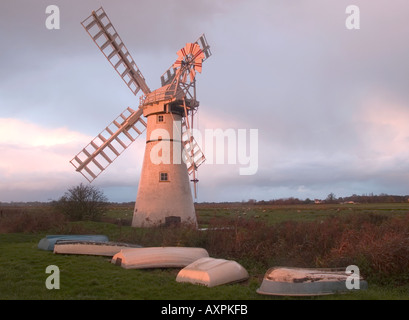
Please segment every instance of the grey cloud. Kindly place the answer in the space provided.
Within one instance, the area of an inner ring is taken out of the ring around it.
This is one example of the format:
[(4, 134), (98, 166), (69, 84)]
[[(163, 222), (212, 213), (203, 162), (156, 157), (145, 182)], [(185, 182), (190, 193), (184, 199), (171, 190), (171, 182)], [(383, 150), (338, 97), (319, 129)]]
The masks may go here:
[[(388, 101), (399, 101), (402, 110), (408, 109), (409, 47), (407, 40), (407, 2), (398, 0), (391, 4), (383, 0), (353, 1), (361, 8), (361, 30), (351, 31), (345, 29), (345, 7), (351, 3), (345, 0), (330, 3), (325, 0), (313, 1), (187, 1), (183, 0), (163, 1), (88, 1), (84, 3), (55, 0), (61, 11), (61, 29), (52, 31), (45, 28), (45, 8), (48, 2), (18, 1), (3, 1), (0, 5), (0, 37), (7, 45), (2, 50), (0, 86), (0, 116), (22, 118), (50, 127), (66, 126), (93, 137), (128, 106), (136, 106), (139, 102), (128, 90), (82, 28), (79, 22), (102, 4), (151, 87), (156, 90), (160, 76), (172, 63), (180, 46), (205, 32), (212, 47), (213, 55), (204, 65), (203, 73), (198, 76), (198, 96), (202, 108), (217, 122), (237, 123), (243, 128), (259, 129), (259, 170), (255, 176), (241, 176), (237, 174), (238, 166), (223, 171), (217, 166), (202, 167), (200, 189), (205, 201), (225, 195), (231, 199), (274, 197), (280, 195), (324, 195), (332, 191), (338, 195), (343, 192), (406, 192), (403, 176), (408, 166), (404, 151), (397, 152), (389, 162), (379, 160), (380, 142), (387, 144), (386, 134), (392, 139), (398, 134), (393, 130), (385, 132), (376, 145), (377, 130), (386, 129), (382, 124), (365, 122), (365, 104), (371, 96), (382, 94), (386, 111)], [(110, 177), (100, 182), (115, 196), (115, 186), (123, 185), (132, 194), (132, 180), (123, 184)], [(404, 137), (400, 137), (403, 149), (407, 148)]]

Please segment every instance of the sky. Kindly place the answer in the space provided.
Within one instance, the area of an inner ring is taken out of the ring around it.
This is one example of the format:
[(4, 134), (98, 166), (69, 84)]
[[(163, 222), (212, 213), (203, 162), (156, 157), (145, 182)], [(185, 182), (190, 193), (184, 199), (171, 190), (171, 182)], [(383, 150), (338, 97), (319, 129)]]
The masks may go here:
[[(160, 77), (177, 59), (177, 51), (204, 33), (211, 47), (212, 56), (204, 62), (202, 73), (197, 75), (197, 94), (200, 105), (195, 121), (199, 134), (218, 129), (236, 134), (243, 133), (247, 140), (237, 142), (235, 161), (228, 161), (229, 140), (225, 143), (226, 154), (224, 163), (216, 163), (213, 150), (208, 150), (208, 161), (199, 167), (198, 202), (268, 200), (289, 197), (323, 199), (331, 192), (340, 197), (356, 194), (381, 193), (409, 195), (409, 62), (409, 3), (405, 0), (296, 0), (195, 0), (84, 1), (2, 0), (0, 6), (0, 202), (57, 200), (70, 187), (87, 182), (68, 162), (127, 107), (138, 108), (139, 98), (133, 95), (98, 49), (80, 24), (94, 9), (104, 8), (152, 90), (160, 87)], [(145, 134), (140, 137), (93, 182), (113, 202), (135, 201), (136, 197), (146, 138)], [(48, 29), (46, 9), (51, 3), (59, 8), (60, 29)], [(241, 146), (247, 155), (254, 153), (251, 174), (242, 175), (240, 170), (249, 166), (237, 153)], [(352, 22), (360, 29), (348, 29), (346, 23), (352, 13), (345, 10), (350, 4), (359, 8), (359, 18)]]

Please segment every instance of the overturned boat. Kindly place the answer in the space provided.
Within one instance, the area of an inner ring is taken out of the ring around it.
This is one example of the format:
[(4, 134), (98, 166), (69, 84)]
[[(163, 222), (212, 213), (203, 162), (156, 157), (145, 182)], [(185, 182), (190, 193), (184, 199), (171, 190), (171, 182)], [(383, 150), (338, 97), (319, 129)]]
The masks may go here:
[(132, 248), (140, 248), (140, 245), (124, 243), (115, 242), (85, 241), (59, 240), (54, 244), (54, 253), (59, 254), (68, 254), (85, 255), (89, 255), (108, 256), (112, 257), (123, 249)]
[(123, 249), (118, 253), (114, 255), (111, 261), (114, 264), (122, 266), (123, 268), (130, 269), (157, 268), (161, 268), (184, 267), (201, 258), (209, 256), (207, 250), (202, 248), (184, 247), (148, 247), (144, 248), (129, 248)]
[(38, 248), (43, 250), (52, 251), (54, 250), (54, 247), (57, 241), (63, 240), (80, 241), (86, 241), (105, 242), (109, 241), (108, 237), (105, 235), (47, 235), (46, 237), (40, 240), (38, 244)]
[(249, 278), (248, 271), (235, 261), (231, 260), (217, 259), (209, 257), (205, 257), (195, 261), (184, 268), (178, 273), (176, 280), (178, 282), (190, 282), (188, 283), (203, 285), (209, 287), (213, 287), (225, 284), (243, 281)]
[(345, 269), (325, 269), (327, 268), (312, 269), (281, 267), (269, 269), (266, 273), (260, 287), (256, 290), (258, 294), (268, 295), (291, 296), (311, 296), (326, 295), (338, 293), (343, 293), (349, 291), (348, 282), (352, 281), (357, 288), (362, 289), (367, 289), (367, 282), (362, 277), (351, 275), (346, 273)]

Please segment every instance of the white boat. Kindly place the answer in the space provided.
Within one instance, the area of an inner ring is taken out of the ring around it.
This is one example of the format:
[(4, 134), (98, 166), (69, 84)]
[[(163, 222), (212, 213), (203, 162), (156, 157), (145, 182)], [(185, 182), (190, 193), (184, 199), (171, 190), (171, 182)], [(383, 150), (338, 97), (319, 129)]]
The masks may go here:
[(54, 244), (54, 253), (59, 254), (68, 254), (87, 255), (91, 255), (108, 256), (112, 257), (123, 249), (130, 248), (137, 248), (142, 246), (132, 244), (113, 242), (86, 241), (60, 240), (59, 240)]
[(207, 250), (202, 248), (182, 247), (148, 247), (144, 248), (139, 248), (123, 249), (118, 253), (114, 255), (111, 262), (124, 268), (129, 269), (158, 268), (179, 267), (184, 267), (200, 258), (209, 256)]
[[(272, 268), (267, 271), (260, 287), (256, 290), (258, 294), (268, 295), (291, 296), (311, 296), (326, 295), (350, 291), (347, 286), (348, 277), (351, 277), (345, 271), (345, 269), (308, 269), (300, 268), (278, 267), (276, 268)], [(357, 277), (351, 281), (359, 281), (359, 289), (367, 289), (367, 282), (361, 277)]]
[(188, 283), (203, 285), (209, 287), (213, 287), (225, 284), (243, 281), (249, 278), (249, 275), (245, 268), (235, 261), (231, 260), (217, 259), (208, 257), (204, 257), (195, 261), (181, 270), (178, 274), (176, 280), (178, 282), (190, 282)]

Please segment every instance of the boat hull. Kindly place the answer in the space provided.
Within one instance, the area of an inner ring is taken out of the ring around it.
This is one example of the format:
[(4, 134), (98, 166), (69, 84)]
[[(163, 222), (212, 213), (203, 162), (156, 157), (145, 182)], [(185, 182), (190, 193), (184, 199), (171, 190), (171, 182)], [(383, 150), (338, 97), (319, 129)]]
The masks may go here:
[[(256, 289), (257, 293), (265, 295), (292, 296), (312, 296), (327, 295), (339, 293), (344, 293), (349, 291), (347, 284), (349, 275), (345, 273), (345, 269), (313, 269), (291, 268), (271, 268), (266, 273), (260, 288)], [(359, 289), (367, 289), (367, 282), (360, 277), (353, 280), (354, 281), (359, 281)]]
[(180, 271), (177, 276), (176, 281), (179, 282), (188, 282), (194, 284), (203, 285), (209, 287), (213, 287), (225, 284), (243, 281), (249, 278), (248, 272), (239, 264), (235, 261), (230, 260), (218, 259), (208, 257), (204, 257), (195, 261)]
[(52, 251), (54, 250), (54, 247), (57, 241), (63, 240), (80, 241), (92, 241), (105, 242), (109, 241), (108, 237), (105, 235), (47, 235), (46, 237), (40, 240), (38, 244), (38, 248), (43, 250)]
[(148, 247), (146, 248), (140, 248), (124, 249), (115, 255), (113, 257), (111, 262), (114, 264), (119, 265), (127, 269), (161, 268), (173, 268), (184, 267), (200, 258), (209, 256), (207, 251), (202, 248), (178, 247)]
[(108, 242), (84, 241), (58, 240), (54, 246), (54, 253), (59, 254), (68, 254), (85, 255), (89, 255), (108, 256), (112, 257), (123, 249), (132, 248), (139, 248), (142, 246), (124, 243)]

